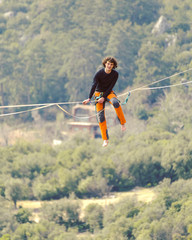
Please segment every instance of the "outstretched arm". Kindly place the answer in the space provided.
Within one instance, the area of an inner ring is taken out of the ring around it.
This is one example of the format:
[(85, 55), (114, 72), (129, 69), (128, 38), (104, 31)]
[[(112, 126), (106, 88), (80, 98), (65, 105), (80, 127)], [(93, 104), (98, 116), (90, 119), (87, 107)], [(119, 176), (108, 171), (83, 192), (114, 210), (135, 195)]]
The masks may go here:
[(90, 102), (91, 99), (89, 98), (85, 100), (81, 103), (83, 103), (85, 105)]
[(99, 103), (103, 103), (105, 100), (105, 98), (103, 97), (100, 98), (96, 101)]
[(82, 102), (84, 105), (90, 102), (93, 95), (95, 91), (97, 85), (97, 81), (96, 74), (93, 80), (92, 86), (89, 94), (89, 98), (85, 100)]

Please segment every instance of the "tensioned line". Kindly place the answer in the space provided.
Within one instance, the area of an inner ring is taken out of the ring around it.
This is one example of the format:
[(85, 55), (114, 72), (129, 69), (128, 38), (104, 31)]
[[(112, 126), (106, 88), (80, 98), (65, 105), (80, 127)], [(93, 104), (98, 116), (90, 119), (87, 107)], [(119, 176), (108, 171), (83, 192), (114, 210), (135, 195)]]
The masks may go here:
[[(50, 103), (34, 104), (30, 104), (14, 105), (0, 106), (0, 109), (9, 108), (16, 108), (29, 107), (44, 106), (52, 104), (53, 105), (58, 105), (56, 104), (62, 105), (79, 104), (83, 103), (81, 102), (83, 101), (74, 101), (72, 102), (64, 102)], [(153, 82), (143, 86), (139, 87), (135, 89), (131, 90), (128, 92), (118, 95), (118, 97), (124, 96), (125, 95), (129, 93), (130, 92), (138, 91), (139, 90), (143, 88), (147, 88), (145, 87), (150, 86), (154, 84), (165, 80), (176, 76), (187, 72), (190, 71), (192, 71), (192, 68), (185, 70), (178, 73), (176, 73), (172, 75), (159, 80)], [(187, 83), (184, 83), (180, 85), (182, 85)]]
[(7, 116), (9, 116), (19, 114), (33, 111), (45, 108), (55, 105), (53, 104), (49, 104), (39, 107), (35, 108), (22, 111), (15, 112), (11, 113), (0, 114), (0, 117)]
[(138, 89), (139, 91), (146, 90), (153, 90), (158, 89), (169, 88), (178, 86), (185, 85), (192, 83), (192, 81), (188, 81), (188, 82), (181, 83), (170, 85), (161, 86), (148, 88), (142, 88)]
[(0, 109), (11, 108), (15, 108), (30, 107), (42, 106), (53, 105), (60, 104), (64, 105), (71, 104), (76, 104), (80, 103), (79, 104), (83, 102), (78, 101), (80, 102), (75, 101), (77, 102), (66, 102), (54, 103), (50, 103), (34, 104), (30, 104), (14, 105), (10, 105), (0, 106)]
[[(84, 116), (80, 117), (80, 116), (78, 117), (71, 114), (59, 105), (80, 104), (83, 102), (81, 101), (76, 101), (74, 102), (69, 102), (51, 103), (34, 104), (18, 105), (14, 105), (0, 106), (0, 109), (11, 108), (33, 107), (37, 106), (36, 107), (36, 108), (10, 113), (0, 114), (0, 117), (7, 116), (9, 116), (24, 113), (45, 108), (52, 106), (56, 106), (69, 115), (76, 118), (82, 118), (80, 119), (95, 117), (97, 114), (87, 117)], [(162, 89), (174, 87), (188, 84), (192, 83), (192, 81), (185, 82), (171, 85), (154, 87), (150, 88), (147, 88), (147, 86), (150, 86), (157, 83), (184, 73), (188, 72), (192, 70), (192, 68), (190, 68), (190, 69), (182, 71), (183, 72), (176, 73), (170, 76), (153, 82), (148, 84), (134, 89), (122, 94), (118, 95), (118, 97), (120, 97), (132, 93), (130, 92), (149, 90)], [(95, 101), (90, 101), (93, 102)], [(38, 106), (40, 107), (37, 107)]]
[[(138, 88), (137, 90), (141, 91), (145, 90), (149, 90), (162, 89), (174, 87), (188, 84), (192, 83), (192, 81), (188, 81), (188, 82), (176, 84), (172, 85), (162, 86), (150, 88)], [(70, 116), (71, 116), (78, 119), (86, 119), (94, 117), (98, 115), (103, 111), (104, 111), (104, 109), (97, 113), (91, 116), (86, 116), (88, 117), (82, 116), (83, 117), (79, 116), (76, 116), (70, 113), (63, 108), (58, 104), (56, 104), (57, 106), (58, 107), (64, 112)], [(128, 92), (129, 93), (132, 91)]]
[[(172, 75), (161, 79), (148, 84), (134, 89), (129, 91), (129, 92), (124, 93), (120, 95), (118, 95), (118, 97), (126, 95), (130, 92), (139, 91), (141, 89), (143, 89), (147, 87), (148, 86), (150, 86), (163, 81), (169, 79), (187, 72), (192, 71), (192, 68), (189, 68), (189, 69), (182, 71), (178, 73), (176, 73)], [(179, 85), (183, 85), (187, 83), (182, 83)], [(173, 85), (168, 85), (171, 86)]]

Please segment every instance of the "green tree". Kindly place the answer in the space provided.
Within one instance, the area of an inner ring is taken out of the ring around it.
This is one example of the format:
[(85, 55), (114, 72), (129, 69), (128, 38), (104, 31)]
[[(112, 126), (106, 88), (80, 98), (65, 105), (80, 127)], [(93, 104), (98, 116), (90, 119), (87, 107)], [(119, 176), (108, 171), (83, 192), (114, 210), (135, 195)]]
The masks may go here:
[(80, 207), (79, 203), (75, 200), (71, 199), (63, 199), (51, 204), (46, 204), (43, 206), (42, 213), (44, 219), (49, 219), (47, 220), (52, 221), (59, 225), (64, 225), (67, 231), (70, 228), (74, 227), (78, 227), (79, 221), (80, 223), (79, 217), (80, 211)]
[(130, 19), (132, 23), (136, 23), (140, 25), (146, 24), (150, 24), (152, 22), (156, 20), (159, 14), (159, 10), (161, 5), (160, 6), (159, 1), (155, 1), (151, 0), (146, 2), (147, 1), (141, 0), (135, 0), (131, 5), (131, 14)]
[(8, 80), (9, 82), (9, 78), (12, 74), (13, 70), (12, 58), (13, 58), (11, 50), (8, 49), (6, 45), (3, 47), (4, 44), (3, 43), (0, 49), (0, 80), (0, 91), (1, 101), (1, 105), (6, 105), (8, 102), (8, 94), (6, 94), (10, 92), (10, 89), (7, 89), (6, 87)]
[[(171, 70), (170, 72), (171, 66), (167, 68), (168, 64), (161, 59), (164, 55), (164, 50), (161, 45), (161, 42), (158, 40), (154, 40), (154, 37), (147, 42), (141, 45), (141, 47), (139, 51), (139, 58), (136, 60), (138, 69), (137, 68), (135, 82), (141, 86), (143, 81), (146, 84), (150, 84), (154, 82), (159, 79), (159, 80), (162, 79), (167, 76), (171, 75)], [(158, 97), (163, 94), (163, 91), (161, 89), (155, 90), (146, 93), (145, 99), (147, 95), (147, 100), (149, 104), (154, 104), (152, 103), (156, 102)], [(161, 85), (161, 86), (165, 85), (169, 85), (169, 79), (163, 81), (158, 84), (151, 86), (153, 87)]]
[(89, 226), (89, 230), (94, 233), (103, 228), (103, 207), (97, 204), (90, 204), (85, 208), (84, 212), (85, 216), (84, 217), (85, 221)]
[(11, 235), (9, 234), (4, 234), (0, 239), (1, 240), (11, 240)]
[(138, 35), (132, 27), (130, 22), (128, 21), (123, 21), (121, 20), (116, 23), (113, 27), (108, 40), (108, 43), (105, 50), (105, 54), (108, 55), (113, 55), (117, 58), (118, 62), (118, 69), (120, 76), (120, 78), (116, 86), (117, 91), (122, 91), (128, 86), (132, 85), (135, 74), (136, 67), (135, 62), (138, 51), (139, 51), (140, 43)]
[(12, 207), (10, 205), (9, 201), (5, 200), (5, 198), (1, 197), (0, 198), (0, 213), (1, 211), (0, 220), (0, 237), (7, 231), (8, 231), (10, 225), (12, 225), (13, 219)]
[(17, 201), (23, 199), (26, 194), (26, 192), (25, 194), (26, 189), (23, 185), (24, 181), (23, 181), (19, 179), (13, 179), (12, 177), (12, 179), (8, 181), (6, 185), (5, 194), (6, 198), (12, 201), (13, 201), (15, 208), (17, 208)]
[(33, 187), (32, 185), (33, 194), (37, 199), (42, 200), (49, 200), (57, 198), (62, 197), (59, 192), (59, 184), (57, 179), (57, 175), (55, 174), (50, 173), (45, 176), (41, 175), (36, 178), (34, 182), (33, 180)]
[(29, 219), (32, 215), (30, 211), (26, 209), (20, 208), (16, 214), (15, 213), (16, 221), (21, 224), (25, 223), (30, 222), (30, 219)]
[[(70, 81), (66, 84), (66, 86), (69, 91), (70, 96), (70, 100), (79, 99), (77, 100), (82, 100), (83, 98), (82, 96), (86, 97), (87, 95), (92, 82), (93, 77), (97, 67), (98, 67), (98, 50), (96, 44), (93, 42), (88, 42), (85, 38), (80, 41), (74, 39), (72, 45), (70, 45), (74, 47), (69, 47), (68, 52), (66, 56), (64, 56), (62, 69), (60, 70), (60, 74), (62, 74), (62, 76), (66, 72), (68, 80), (70, 77)], [(77, 58), (81, 58), (81, 61), (76, 61)], [(75, 64), (75, 69), (74, 67)]]
[(95, 197), (100, 197), (104, 195), (109, 193), (111, 188), (108, 184), (106, 179), (105, 178), (100, 176), (96, 177), (92, 176), (88, 176), (87, 178), (83, 179), (79, 182), (78, 189), (78, 193), (79, 191), (80, 196)]

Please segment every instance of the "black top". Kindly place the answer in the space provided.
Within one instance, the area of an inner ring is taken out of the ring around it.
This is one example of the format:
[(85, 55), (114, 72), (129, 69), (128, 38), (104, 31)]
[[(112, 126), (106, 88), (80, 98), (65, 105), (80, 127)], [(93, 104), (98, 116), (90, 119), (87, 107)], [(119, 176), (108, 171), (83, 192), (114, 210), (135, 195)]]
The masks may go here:
[(114, 70), (111, 71), (111, 73), (107, 74), (103, 68), (96, 73), (94, 77), (92, 86), (89, 94), (89, 98), (91, 99), (95, 91), (102, 92), (104, 93), (103, 96), (106, 99), (109, 94), (112, 90), (116, 83), (118, 78), (118, 72)]

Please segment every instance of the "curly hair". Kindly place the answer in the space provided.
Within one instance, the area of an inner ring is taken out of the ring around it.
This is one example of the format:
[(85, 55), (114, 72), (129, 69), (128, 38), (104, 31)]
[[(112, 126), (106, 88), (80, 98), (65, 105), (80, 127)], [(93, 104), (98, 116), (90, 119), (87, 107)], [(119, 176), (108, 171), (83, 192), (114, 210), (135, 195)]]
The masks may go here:
[(102, 63), (105, 68), (105, 64), (108, 62), (113, 63), (114, 64), (113, 69), (117, 68), (118, 64), (117, 65), (117, 60), (113, 57), (105, 57), (102, 62)]

